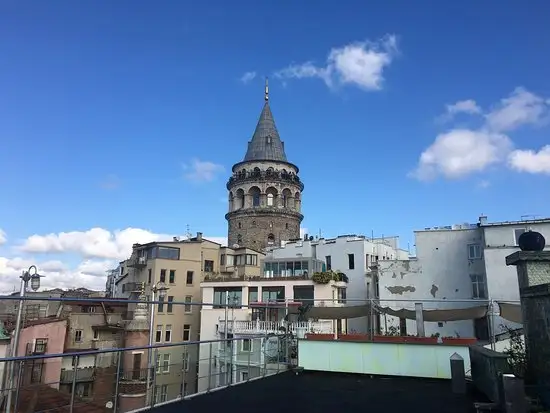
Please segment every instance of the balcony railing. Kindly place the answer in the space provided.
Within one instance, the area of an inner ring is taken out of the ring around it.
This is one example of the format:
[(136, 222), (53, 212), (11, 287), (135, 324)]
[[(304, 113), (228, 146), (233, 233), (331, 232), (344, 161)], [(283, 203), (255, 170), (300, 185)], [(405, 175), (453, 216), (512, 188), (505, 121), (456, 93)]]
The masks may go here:
[(94, 375), (95, 367), (88, 367), (86, 368), (81, 368), (73, 369), (61, 370), (60, 381), (62, 383), (73, 383), (75, 372), (76, 374), (76, 382), (85, 382), (94, 380)]
[[(266, 334), (275, 333), (288, 328), (293, 334), (300, 335), (307, 333), (332, 334), (334, 330), (333, 326), (334, 324), (332, 320), (307, 321), (287, 323), (283, 321), (251, 321), (231, 320), (227, 322), (228, 333), (241, 334)], [(226, 329), (225, 319), (218, 322), (218, 331), (221, 333), (225, 333)]]

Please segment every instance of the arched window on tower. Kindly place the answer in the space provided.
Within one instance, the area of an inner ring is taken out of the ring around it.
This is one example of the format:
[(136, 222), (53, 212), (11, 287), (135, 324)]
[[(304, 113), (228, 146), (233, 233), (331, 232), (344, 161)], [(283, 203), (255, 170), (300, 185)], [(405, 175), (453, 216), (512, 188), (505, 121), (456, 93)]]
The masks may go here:
[(267, 206), (273, 207), (276, 206), (276, 201), (278, 192), (276, 188), (272, 187), (270, 187), (266, 189), (267, 199)]
[(260, 205), (260, 190), (259, 188), (254, 186), (255, 187), (250, 188), (249, 193), (252, 199), (252, 207), (259, 207)]
[(275, 243), (275, 239), (274, 234), (270, 233), (268, 236), (267, 241), (268, 245), (273, 245)]
[(239, 234), (237, 236), (237, 244), (241, 245), (242, 243), (242, 236), (243, 235)]
[(284, 208), (288, 208), (290, 207), (290, 203), (291, 193), (289, 189), (284, 189), (282, 193), (282, 205)]
[(241, 222), (238, 222), (238, 228), (241, 229), (242, 227), (242, 226)]
[(244, 190), (242, 189), (238, 189), (235, 194), (234, 203), (234, 208), (232, 209), (237, 210), (243, 208), (244, 208), (244, 201), (245, 197)]

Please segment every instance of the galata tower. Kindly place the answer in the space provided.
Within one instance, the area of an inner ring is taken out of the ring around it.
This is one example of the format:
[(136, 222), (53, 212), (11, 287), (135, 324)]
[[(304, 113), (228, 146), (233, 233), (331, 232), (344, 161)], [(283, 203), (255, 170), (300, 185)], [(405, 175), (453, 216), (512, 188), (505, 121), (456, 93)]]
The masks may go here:
[(228, 247), (247, 247), (260, 251), (271, 246), (278, 246), (283, 241), (300, 238), (300, 225), (303, 219), (301, 212), (302, 193), (304, 186), (298, 175), (299, 168), (287, 160), (284, 145), (277, 130), (269, 103), (269, 87), (266, 79), (265, 90), (265, 102), (252, 138), (248, 143), (247, 151), (243, 160), (232, 166), (232, 175), (227, 184), (229, 195), (229, 211), (225, 216), (228, 222)]

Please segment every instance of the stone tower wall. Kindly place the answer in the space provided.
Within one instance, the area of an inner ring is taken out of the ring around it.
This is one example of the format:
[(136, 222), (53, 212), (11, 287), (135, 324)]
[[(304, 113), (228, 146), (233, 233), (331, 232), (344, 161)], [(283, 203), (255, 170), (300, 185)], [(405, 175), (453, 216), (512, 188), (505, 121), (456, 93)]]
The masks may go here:
[(297, 168), (288, 163), (266, 162), (248, 162), (235, 165), (234, 172), (227, 185), (229, 192), (229, 212), (225, 215), (228, 222), (228, 246), (236, 244), (258, 250), (271, 246), (279, 245), (281, 240), (295, 239), (300, 237), (300, 224), (303, 218), (301, 211), (301, 197), (303, 186), (297, 175)]

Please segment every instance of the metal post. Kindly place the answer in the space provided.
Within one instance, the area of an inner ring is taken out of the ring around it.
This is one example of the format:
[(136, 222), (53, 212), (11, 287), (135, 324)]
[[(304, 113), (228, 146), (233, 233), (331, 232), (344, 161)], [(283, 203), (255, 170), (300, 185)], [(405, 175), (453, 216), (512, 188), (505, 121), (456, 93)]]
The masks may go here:
[(211, 341), (209, 344), (209, 361), (208, 376), (208, 380), (207, 391), (208, 393), (211, 389), (212, 369), (212, 354), (213, 344)]
[(251, 353), (254, 347), (253, 342), (254, 339), (250, 339), (251, 341), (250, 351), (248, 353), (248, 357), (247, 374), (247, 381), (250, 380), (250, 367), (251, 357)]
[(19, 394), (22, 383), (22, 374), (24, 363), (24, 361), (20, 361), (19, 363), (17, 379), (17, 385), (15, 399), (15, 403), (14, 412), (17, 412), (18, 410)]
[[(159, 396), (155, 394), (154, 388), (155, 389), (156, 387), (156, 368), (152, 374), (151, 392), (150, 393), (151, 397), (150, 398), (150, 407), (153, 408), (156, 402), (155, 398)], [(159, 359), (158, 358), (158, 349), (155, 348), (154, 351), (153, 355), (155, 360)]]
[(153, 342), (154, 327), (155, 293), (156, 291), (154, 287), (151, 290), (150, 316), (149, 319), (149, 335), (148, 346), (149, 344), (148, 353), (148, 365), (146, 383), (146, 405), (150, 405), (152, 397), (151, 394), (151, 383), (153, 364), (153, 348), (152, 350)]
[[(25, 273), (24, 271), (22, 277), (21, 275), (20, 297), (17, 315), (14, 335), (14, 339), (11, 350), (11, 357), (17, 357), (18, 347), (19, 342), (20, 332), (22, 317), (22, 312), (24, 303), (24, 299), (26, 288), (28, 282), (25, 277)], [(11, 406), (13, 402), (12, 400), (14, 383), (18, 382), (14, 378), (15, 365), (14, 362), (10, 362), (8, 370), (8, 384), (7, 382), (8, 392), (6, 406), (6, 413), (11, 413)]]
[(496, 335), (494, 323), (494, 301), (490, 299), (488, 311), (489, 310), (488, 326), (490, 335), (490, 338), (491, 350), (495, 351), (496, 343), (495, 344), (496, 340), (495, 334)]
[[(224, 382), (227, 386), (229, 382), (228, 364), (227, 359), (227, 351), (226, 351), (229, 346), (228, 335), (228, 327), (229, 329), (228, 320), (228, 311), (229, 293), (227, 290), (225, 293), (225, 308), (224, 315), (225, 321), (224, 340), (225, 338), (224, 345), (224, 367), (225, 365), (224, 374)], [(232, 344), (231, 346), (231, 355), (232, 353)]]
[(415, 309), (416, 321), (417, 333), (418, 337), (425, 337), (425, 328), (423, 316), (423, 304), (421, 303), (415, 303)]
[(71, 391), (70, 404), (69, 413), (73, 413), (76, 388), (77, 374), (77, 369), (79, 360), (79, 356), (73, 356), (72, 360), (73, 366), (73, 376), (72, 380)]
[(121, 351), (118, 351), (117, 354), (116, 378), (115, 388), (115, 392), (113, 406), (113, 413), (117, 413), (118, 403), (118, 399), (119, 385), (120, 379), (121, 363), (123, 355), (122, 355)]
[(374, 314), (373, 308), (373, 304), (372, 299), (369, 298), (367, 301), (368, 301), (369, 309), (368, 317), (369, 317), (368, 323), (370, 327), (369, 329), (369, 333), (370, 339), (372, 342), (374, 339), (374, 319), (373, 312)]

